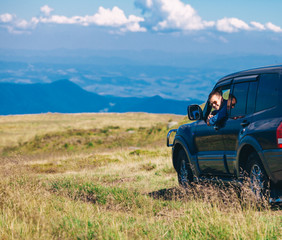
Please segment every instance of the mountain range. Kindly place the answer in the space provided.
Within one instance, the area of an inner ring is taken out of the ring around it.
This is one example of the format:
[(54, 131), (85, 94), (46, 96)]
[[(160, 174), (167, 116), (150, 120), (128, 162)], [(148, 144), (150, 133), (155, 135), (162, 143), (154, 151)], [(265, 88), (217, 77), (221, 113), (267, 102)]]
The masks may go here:
[(192, 52), (167, 52), (151, 50), (129, 51), (122, 50), (118, 51), (104, 50), (98, 51), (87, 49), (79, 49), (75, 50), (65, 49), (57, 49), (45, 51), (35, 50), (22, 50), (0, 49), (0, 82), (36, 84), (34, 83), (49, 83), (61, 79), (68, 79), (87, 91), (102, 95), (108, 95), (122, 97), (135, 97), (140, 98), (156, 96), (160, 96), (165, 99), (170, 99), (186, 101), (191, 101), (198, 98), (203, 103), (219, 78), (231, 73), (257, 67), (282, 64), (282, 55), (260, 54), (251, 54), (247, 55), (241, 53), (219, 54)]
[(0, 83), (0, 115), (21, 114), (29, 114), (53, 112), (66, 113), (95, 112), (137, 112), (160, 113), (186, 114), (187, 106), (192, 103), (199, 103), (199, 100), (181, 101), (166, 99), (159, 96), (139, 98), (131, 97), (125, 97), (103, 96), (83, 89), (74, 83), (68, 80), (60, 80), (50, 83), (21, 84), (9, 83)]

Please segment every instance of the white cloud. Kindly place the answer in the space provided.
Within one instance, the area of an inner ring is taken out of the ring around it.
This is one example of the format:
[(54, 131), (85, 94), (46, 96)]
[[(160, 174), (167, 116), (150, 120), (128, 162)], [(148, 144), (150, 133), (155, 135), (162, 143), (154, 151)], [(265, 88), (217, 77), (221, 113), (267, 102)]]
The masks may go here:
[(253, 26), (256, 30), (260, 30), (261, 31), (266, 29), (264, 25), (258, 22), (253, 21), (249, 24), (253, 25)]
[(240, 30), (251, 30), (251, 29), (248, 24), (241, 20), (237, 18), (224, 18), (217, 21), (216, 26), (217, 30), (224, 32), (232, 33), (233, 32), (237, 32)]
[(41, 12), (45, 14), (47, 16), (49, 16), (52, 11), (53, 11), (55, 10), (51, 8), (47, 5), (44, 5), (44, 6), (40, 8)]
[[(15, 15), (8, 13), (0, 15), (0, 27), (6, 28), (9, 32), (15, 34), (28, 33), (40, 24), (72, 24), (84, 26), (91, 26), (91, 25), (109, 28), (109, 33), (138, 32), (145, 32), (149, 29), (158, 32), (173, 32), (177, 34), (185, 33), (189, 34), (190, 31), (207, 30), (229, 33), (241, 31), (271, 31), (277, 33), (282, 33), (282, 28), (270, 22), (264, 24), (254, 21), (247, 23), (240, 19), (236, 18), (225, 18), (213, 21), (205, 21), (196, 11), (192, 6), (183, 2), (183, 0), (135, 0), (135, 5), (143, 11), (144, 17), (133, 15), (125, 15), (123, 10), (116, 6), (111, 9), (100, 7), (97, 12), (92, 15), (76, 16), (52, 15), (54, 9), (46, 5), (42, 6), (40, 10), (43, 14), (39, 17), (32, 17), (31, 20), (20, 19)], [(227, 39), (219, 38), (223, 43)]]
[(147, 30), (147, 29), (143, 27), (139, 27), (141, 26), (137, 23), (130, 23), (125, 26), (127, 27), (121, 28), (122, 33), (123, 32), (129, 32), (127, 31), (134, 32), (146, 32)]
[(260, 23), (252, 20), (249, 24), (242, 20), (234, 17), (230, 18), (225, 17), (225, 18), (213, 21), (206, 21), (201, 18), (192, 6), (183, 2), (183, 0), (135, 0), (135, 6), (141, 9), (143, 13), (147, 13), (145, 19), (144, 25), (149, 28), (155, 31), (184, 31), (191, 30), (193, 31), (198, 30), (211, 29), (215, 29), (220, 32), (232, 33), (240, 31), (257, 31), (270, 30), (276, 32), (281, 32), (282, 30), (279, 26), (275, 26), (273, 23), (268, 23), (264, 25)]
[(203, 21), (194, 9), (189, 4), (185, 4), (179, 0), (136, 0), (135, 5), (140, 8), (145, 12), (149, 12), (151, 13), (146, 20), (151, 23), (151, 28), (156, 31), (171, 30), (199, 30), (214, 26), (214, 22)]
[(11, 26), (5, 26), (5, 27), (8, 31), (9, 33), (16, 34), (20, 34), (29, 33), (29, 32), (22, 30), (17, 30), (15, 27)]
[(21, 29), (27, 29), (29, 26), (29, 22), (25, 20), (19, 20), (16, 24), (17, 27)]
[(47, 18), (43, 17), (39, 18), (39, 20), (37, 21), (44, 23), (49, 23), (66, 24), (77, 24), (81, 21), (81, 17), (76, 16), (69, 18), (65, 16), (55, 15), (53, 15)]
[(11, 22), (13, 19), (13, 15), (12, 15), (8, 13), (0, 15), (0, 22), (5, 23)]
[(120, 26), (125, 24), (129, 21), (128, 20), (123, 11), (117, 7), (115, 7), (111, 10), (112, 9), (106, 9), (102, 7), (99, 7), (98, 13), (97, 13), (90, 17), (88, 17), (90, 23), (91, 22), (92, 22), (100, 26)]
[(267, 29), (271, 30), (271, 31), (279, 33), (280, 32), (282, 32), (281, 26), (280, 28), (279, 26), (272, 24), (274, 23), (269, 22), (267, 23), (265, 24), (267, 25), (265, 25)]
[(24, 19), (19, 19), (14, 15), (7, 13), (5, 14), (0, 15), (0, 26), (7, 29), (9, 33), (17, 34), (28, 33), (27, 29), (32, 29), (36, 26), (38, 22), (36, 19), (37, 18), (33, 18), (29, 21), (28, 21)]
[(139, 17), (134, 15), (131, 15), (128, 17), (125, 16), (124, 11), (117, 7), (113, 7), (113, 9), (106, 9), (102, 7), (100, 7), (97, 13), (92, 16), (87, 16), (84, 18), (83, 25), (95, 24), (96, 25), (100, 26), (117, 27), (121, 27), (122, 32), (126, 31), (139, 32), (139, 31), (143, 32), (147, 30), (146, 29), (142, 27), (141, 27), (139, 23), (144, 21), (144, 18)]
[(48, 17), (40, 17), (38, 22), (46, 23), (69, 24), (77, 24), (85, 26), (94, 25), (108, 27), (118, 28), (121, 32), (129, 31), (136, 32), (140, 31), (143, 32), (147, 30), (139, 25), (140, 21), (141, 22), (145, 20), (143, 18), (131, 15), (127, 18), (123, 11), (117, 7), (113, 7), (113, 9), (107, 9), (100, 7), (97, 13), (91, 16), (87, 15), (85, 16), (78, 16), (68, 17), (61, 15), (52, 15)]
[(85, 26), (93, 25), (113, 28), (117, 30), (114, 32), (145, 32), (146, 28), (140, 26), (140, 22), (144, 22), (144, 18), (133, 15), (126, 16), (123, 10), (117, 7), (113, 7), (113, 9), (108, 9), (101, 7), (98, 10), (98, 12), (91, 16), (75, 16), (69, 17), (62, 15), (51, 15), (51, 13), (54, 9), (50, 8), (47, 4), (40, 9), (44, 16), (38, 17), (34, 17), (29, 21), (23, 19), (19, 19), (15, 16), (8, 13), (0, 15), (0, 22), (1, 26), (7, 29), (11, 33), (17, 34), (26, 33), (33, 29), (40, 23), (46, 24), (50, 23), (57, 24), (75, 24)]

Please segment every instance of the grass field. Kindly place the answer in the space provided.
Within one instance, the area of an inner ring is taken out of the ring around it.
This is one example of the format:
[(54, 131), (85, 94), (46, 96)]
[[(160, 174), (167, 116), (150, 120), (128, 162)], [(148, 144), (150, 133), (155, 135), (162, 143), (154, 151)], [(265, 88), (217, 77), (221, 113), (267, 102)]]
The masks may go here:
[(166, 136), (168, 123), (178, 122), (178, 125), (186, 122), (187, 117), (174, 115), (163, 115), (139, 113), (129, 113), (125, 114), (50, 114), (11, 116), (0, 116), (0, 159), (1, 163), (0, 178), (0, 239), (7, 239), (282, 239), (282, 211), (277, 207), (272, 207), (264, 203), (256, 203), (247, 187), (239, 195), (236, 187), (213, 185), (209, 183), (195, 184), (186, 189), (178, 187), (177, 177), (171, 162), (171, 149), (166, 148)]

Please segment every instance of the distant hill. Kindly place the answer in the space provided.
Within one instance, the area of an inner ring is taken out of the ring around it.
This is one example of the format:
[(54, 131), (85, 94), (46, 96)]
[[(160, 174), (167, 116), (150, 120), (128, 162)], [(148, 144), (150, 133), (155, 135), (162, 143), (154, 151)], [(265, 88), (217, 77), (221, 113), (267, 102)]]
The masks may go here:
[(108, 104), (108, 101), (103, 97), (93, 93), (87, 92), (68, 80), (62, 80), (47, 84), (22, 84), (0, 83), (0, 114), (6, 115), (9, 114), (25, 114), (34, 113), (57, 112), (66, 113), (89, 112), (98, 112)]
[(110, 97), (106, 97), (110, 100), (111, 104), (115, 104), (111, 109), (112, 112), (138, 112), (161, 113), (165, 113), (186, 114), (187, 112), (187, 106), (192, 103), (199, 103), (199, 100), (185, 101), (180, 101), (168, 99), (161, 98), (160, 96), (155, 96), (147, 98), (130, 98)]
[[(180, 101), (164, 99), (159, 96), (157, 96), (146, 98), (127, 98), (108, 96), (102, 96), (85, 90), (68, 80), (61, 80), (51, 83), (37, 84), (26, 84), (0, 83), (0, 115), (19, 114), (46, 113), (47, 112), (73, 113), (86, 112), (137, 112), (160, 113), (186, 114), (186, 110), (190, 102), (186, 101)], [(197, 103), (196, 99), (193, 103)]]

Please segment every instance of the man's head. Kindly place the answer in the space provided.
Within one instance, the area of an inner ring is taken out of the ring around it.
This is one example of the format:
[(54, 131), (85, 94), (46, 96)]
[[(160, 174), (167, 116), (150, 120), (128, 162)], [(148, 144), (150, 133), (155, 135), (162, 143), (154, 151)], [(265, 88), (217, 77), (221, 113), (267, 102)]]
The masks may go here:
[(221, 90), (217, 90), (219, 89), (215, 90), (214, 90), (210, 93), (209, 98), (210, 105), (216, 110), (219, 110), (223, 100), (222, 94)]
[(237, 100), (235, 96), (231, 94), (230, 93), (227, 103), (227, 108), (230, 109), (231, 108), (232, 110), (235, 106), (237, 102)]

